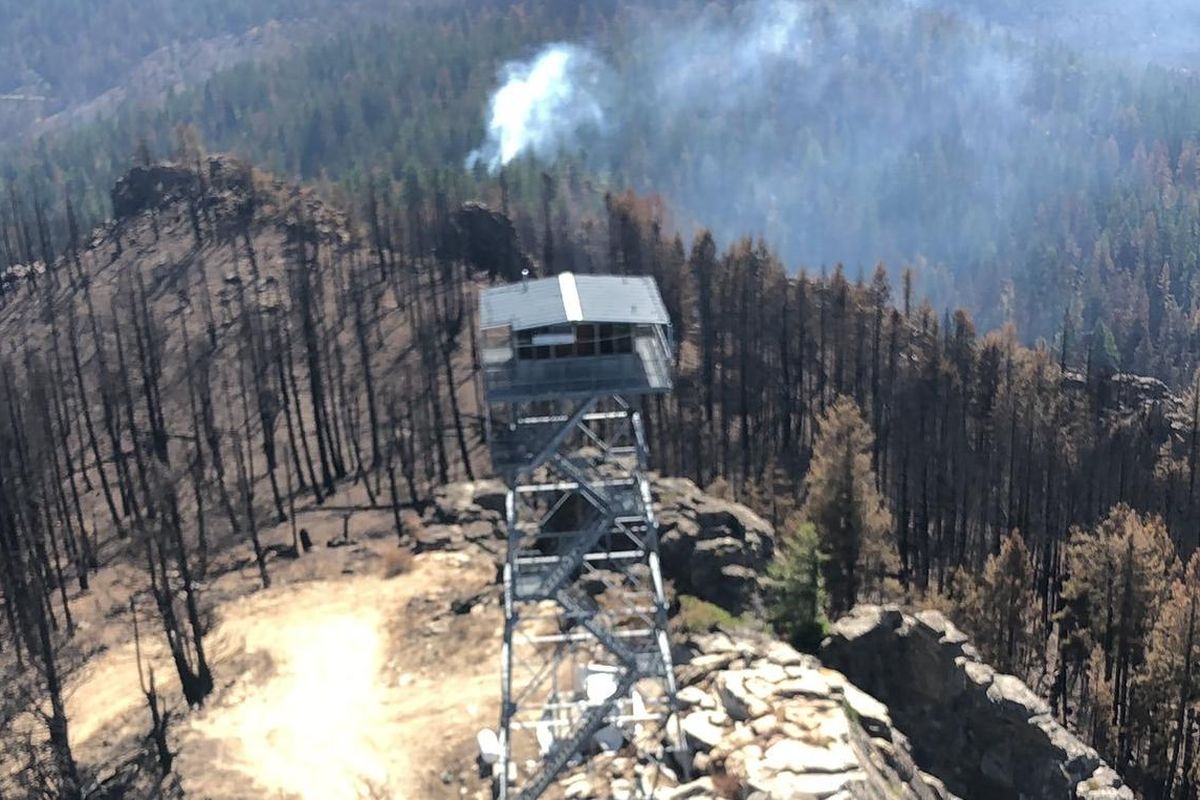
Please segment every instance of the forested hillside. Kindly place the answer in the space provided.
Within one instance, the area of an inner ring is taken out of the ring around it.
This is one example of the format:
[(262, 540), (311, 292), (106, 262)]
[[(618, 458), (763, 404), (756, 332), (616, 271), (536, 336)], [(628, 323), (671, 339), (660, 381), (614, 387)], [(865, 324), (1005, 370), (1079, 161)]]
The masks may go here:
[(1037, 38), (1001, 8), (988, 18), (958, 6), (758, 0), (729, 9), (683, 2), (658, 4), (489, 0), (483, 3), (422, 5), (397, 11), (387, 26), (347, 25), (339, 35), (279, 61), (241, 65), (151, 106), (125, 102), (103, 121), (5, 152), (3, 160), (7, 181), (61, 213), (62, 186), (72, 187), (77, 213), (89, 221), (106, 216), (105, 187), (126, 168), (140, 140), (156, 155), (174, 152), (178, 125), (191, 125), (208, 146), (234, 150), (282, 174), (343, 184), (359, 197), (370, 180), (402, 192), (414, 175), (432, 177), (463, 197), (496, 179), (462, 171), (463, 160), (483, 139), (487, 101), (502, 63), (526, 60), (547, 42), (576, 42), (595, 51), (603, 66), (605, 126), (580, 135), (557, 164), (521, 159), (509, 168), (508, 190), (532, 200), (540, 190), (539, 170), (549, 168), (569, 189), (561, 201), (599, 207), (590, 184), (662, 194), (683, 232), (707, 223), (724, 245), (743, 234), (759, 234), (782, 254), (789, 271), (830, 269), (841, 262), (851, 277), (869, 273), (880, 260), (897, 270), (912, 264), (918, 284), (938, 308), (970, 307), (987, 329), (1013, 320), (1025, 342), (1059, 336), (1065, 320), (1083, 336), (1103, 320), (1113, 335), (1121, 368), (1159, 375), (1176, 385), (1191, 379), (1197, 275), (1196, 77), (1187, 71), (1138, 60)]
[[(945, 605), (972, 632), (996, 667), (1018, 673), (1047, 696), (1056, 714), (1087, 734), (1104, 756), (1148, 797), (1190, 797), (1200, 776), (1192, 743), (1200, 728), (1197, 610), (1200, 606), (1197, 476), (1200, 412), (1195, 391), (1177, 399), (1159, 381), (1119, 373), (1111, 336), (1078, 339), (1069, 327), (1057, 349), (1022, 347), (1011, 329), (981, 336), (967, 313), (942, 316), (912, 294), (909, 273), (902, 274), (897, 294), (882, 267), (867, 282), (842, 275), (789, 277), (770, 249), (746, 239), (722, 253), (705, 232), (687, 252), (680, 241), (665, 238), (654, 208), (632, 197), (609, 203), (609, 256), (618, 269), (656, 274), (683, 335), (681, 383), (675, 394), (647, 410), (659, 467), (669, 473), (693, 476), (700, 484), (728, 483), (735, 495), (790, 531), (783, 570), (822, 561), (829, 606), (838, 614), (863, 597), (902, 597)], [(821, 539), (814, 542), (804, 532), (813, 523)]]
[(119, 104), (157, 104), (170, 93), (197, 84), (210, 75), (240, 62), (276, 57), (352, 24), (364, 25), (387, 19), (394, 6), (373, 0), (336, 3), (325, 0), (232, 2), (225, 0), (131, 2), (127, 0), (96, 2), (67, 0), (27, 3), (6, 0), (0, 6), (0, 118), (0, 143), (31, 131), (56, 130), (112, 112)]
[(990, 23), (1000, 25), (1023, 37), (1051, 38), (1082, 51), (1102, 49), (1106, 56), (1131, 63), (1153, 62), (1174, 67), (1193, 68), (1200, 53), (1193, 32), (1200, 21), (1200, 11), (1192, 4), (1178, 0), (1146, 0), (1136, 6), (1105, 0), (1046, 0), (1035, 6), (1016, 0), (947, 0), (938, 7), (966, 12)]
[[(297, 503), (322, 504), (352, 481), (375, 508), (390, 509), (396, 536), (404, 530), (400, 510), (427, 501), (436, 487), (471, 475), (480, 451), (467, 344), (471, 311), (462, 264), (403, 261), (385, 249), (377, 261), (342, 215), (311, 194), (254, 173), (244, 163), (194, 154), (194, 167), (134, 170), (113, 194), (121, 217), (58, 255), (49, 251), (41, 220), (24, 219), (21, 246), (35, 248), (49, 267), (6, 285), (0, 323), (8, 347), (0, 361), (4, 421), (0, 425), (0, 579), (6, 627), (0, 645), (5, 694), (0, 741), (0, 788), (6, 796), (79, 798), (84, 787), (112, 777), (113, 764), (76, 764), (64, 699), (66, 682), (107, 641), (103, 628), (80, 636), (71, 610), (102, 566), (144, 570), (110, 615), (136, 610), (164, 637), (185, 704), (197, 707), (215, 687), (204, 638), (210, 624), (203, 590), (230, 546), (249, 547), (247, 563), (263, 588), (270, 586), (269, 560), (286, 548), (297, 558), (307, 546), (293, 523), (290, 546), (264, 545), (260, 531), (294, 517)], [(156, 733), (164, 743), (167, 707), (153, 698)], [(418, 236), (427, 212), (408, 218)]]

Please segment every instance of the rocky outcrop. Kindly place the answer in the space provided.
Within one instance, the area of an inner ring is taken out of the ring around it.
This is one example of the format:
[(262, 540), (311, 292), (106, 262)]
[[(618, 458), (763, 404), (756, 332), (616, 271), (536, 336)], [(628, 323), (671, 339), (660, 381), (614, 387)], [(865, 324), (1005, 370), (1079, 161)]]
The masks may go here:
[(660, 530), (660, 553), (665, 574), (672, 580), (677, 592), (692, 595), (725, 608), (735, 614), (762, 609), (762, 579), (774, 553), (775, 535), (771, 525), (744, 506), (705, 494), (691, 480), (675, 478), (657, 478), (653, 484)]
[[(501, 482), (492, 480), (448, 484), (438, 488), (420, 520), (409, 525), (414, 547), (418, 552), (436, 550), (458, 549), (468, 543), (483, 543), (504, 538), (504, 514), (506, 490)], [(499, 559), (503, 554), (501, 543), (497, 541), (495, 546), (490, 548)]]
[[(774, 531), (770, 524), (743, 506), (705, 494), (690, 479), (654, 478), (652, 486), (660, 532), (660, 554), (665, 575), (678, 593), (688, 594), (716, 604), (737, 614), (762, 608), (762, 578), (774, 552)], [(503, 538), (504, 486), (499, 481), (487, 480), (450, 484), (439, 489), (425, 511), (416, 534), (416, 546), (422, 550), (449, 549), (467, 541), (478, 542), (494, 537)]]
[[(350, 227), (345, 214), (325, 203), (313, 190), (295, 186), (255, 171), (248, 163), (229, 155), (215, 154), (194, 163), (161, 163), (134, 167), (116, 183), (110, 194), (115, 219), (96, 231), (91, 246), (96, 247), (105, 235), (116, 238), (126, 235), (139, 217), (149, 214), (154, 217), (153, 230), (183, 220), (190, 235), (197, 230), (206, 230), (219, 236), (244, 236), (247, 229), (270, 227), (279, 229), (285, 236), (284, 246), (301, 241), (320, 242), (326, 246), (343, 247), (351, 241)], [(235, 272), (226, 276), (227, 284), (245, 280)], [(279, 276), (267, 274), (262, 276), (264, 289)], [(154, 279), (161, 280), (164, 269), (155, 269)], [(169, 274), (179, 271), (173, 265), (164, 270)]]
[[(939, 781), (921, 772), (914, 763), (905, 737), (892, 726), (887, 708), (849, 683), (846, 678), (778, 641), (732, 638), (719, 632), (690, 640), (680, 666), (679, 721), (694, 759), (691, 780), (680, 784), (673, 773), (659, 776), (660, 791), (654, 795), (665, 800), (714, 800), (721, 797), (785, 800), (817, 798), (884, 800), (939, 800), (952, 797)], [(633, 797), (623, 791), (642, 777), (632, 759), (619, 753), (594, 757), (585, 769), (567, 775), (558, 783), (564, 797), (581, 799)], [(667, 729), (678, 730), (672, 720)]]
[(1184, 398), (1159, 379), (1130, 373), (1120, 373), (1100, 375), (1068, 370), (1061, 375), (1060, 386), (1066, 391), (1082, 396), (1086, 394), (1102, 414), (1115, 421), (1141, 420), (1143, 433), (1156, 449), (1168, 443), (1175, 448), (1186, 447), (1191, 426), (1190, 408)]
[(448, 258), (465, 260), (477, 270), (486, 272), (492, 280), (499, 279), (512, 282), (522, 279), (522, 270), (531, 268), (531, 262), (521, 248), (515, 228), (507, 216), (478, 202), (467, 202), (454, 212), (447, 225), (441, 248), (441, 255)]
[(982, 661), (966, 636), (937, 612), (927, 611), (910, 617), (895, 607), (860, 606), (838, 622), (822, 648), (822, 661), (840, 670), (858, 686), (887, 703), (898, 726), (913, 740), (917, 762), (942, 778), (952, 790), (980, 800), (1023, 798), (1030, 800), (1132, 800), (1134, 795), (1092, 749), (1081, 742), (1053, 718), (1047, 705), (1018, 678), (998, 673)]
[[(694, 637), (676, 649), (681, 729), (695, 758), (694, 779), (679, 785), (675, 775), (660, 776), (671, 789), (656, 798), (839, 798), (938, 800), (959, 795), (974, 799), (1132, 800), (1133, 795), (1097, 754), (1054, 720), (1044, 702), (1014, 676), (998, 674), (982, 661), (965, 636), (935, 611), (908, 616), (895, 607), (862, 606), (836, 624), (819, 660), (771, 639), (720, 633)], [(660, 526), (663, 571), (678, 592), (694, 595), (738, 613), (756, 610), (762, 603), (761, 579), (775, 549), (772, 526), (743, 506), (705, 494), (688, 480), (655, 478), (651, 484)], [(481, 546), (503, 563), (505, 487), (495, 480), (447, 485), (438, 491), (419, 518), (413, 513), (410, 532), (419, 551)], [(602, 799), (634, 796), (631, 788), (649, 778), (628, 751), (598, 755), (559, 782), (557, 797)], [(459, 604), (466, 608), (479, 599), (471, 596)]]
[(143, 211), (167, 205), (173, 198), (192, 194), (198, 187), (195, 172), (185, 166), (162, 164), (164, 165), (136, 166), (117, 181), (110, 194), (114, 215), (119, 220), (135, 216)]
[(133, 217), (145, 211), (166, 207), (189, 198), (204, 198), (206, 202), (211, 201), (210, 194), (232, 193), (242, 197), (249, 197), (253, 191), (252, 171), (248, 164), (228, 156), (212, 156), (207, 159), (206, 171), (203, 177), (193, 165), (166, 163), (136, 166), (116, 182), (111, 194), (114, 216), (118, 221)]

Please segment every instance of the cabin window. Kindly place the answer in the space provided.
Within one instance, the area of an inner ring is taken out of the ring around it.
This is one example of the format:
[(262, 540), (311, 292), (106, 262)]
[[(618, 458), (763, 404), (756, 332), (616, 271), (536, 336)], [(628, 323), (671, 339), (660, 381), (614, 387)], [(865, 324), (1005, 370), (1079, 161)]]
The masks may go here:
[(535, 355), (535, 351), (532, 341), (532, 331), (528, 330), (518, 331), (517, 338), (517, 354), (519, 360), (532, 360)]
[(585, 357), (595, 355), (597, 351), (596, 330), (596, 326), (592, 324), (581, 324), (576, 327), (576, 351), (577, 355)]
[(632, 326), (626, 324), (614, 326), (615, 344), (616, 352), (626, 354), (633, 352), (633, 341)]
[(613, 325), (609, 323), (605, 323), (598, 326), (598, 348), (601, 355), (609, 355), (613, 353)]
[(540, 360), (567, 357), (573, 353), (575, 336), (572, 326), (562, 325), (517, 332), (517, 355), (520, 360)]
[(483, 347), (482, 358), (485, 365), (499, 365), (511, 361), (514, 355), (513, 338), (509, 328), (494, 328), (483, 331)]
[(601, 355), (631, 353), (633, 349), (632, 328), (629, 324), (611, 323), (602, 323), (597, 326), (598, 330), (598, 350)]
[(561, 325), (516, 332), (516, 357), (521, 360), (542, 360), (633, 353), (633, 325), (619, 323), (582, 323), (575, 325)]

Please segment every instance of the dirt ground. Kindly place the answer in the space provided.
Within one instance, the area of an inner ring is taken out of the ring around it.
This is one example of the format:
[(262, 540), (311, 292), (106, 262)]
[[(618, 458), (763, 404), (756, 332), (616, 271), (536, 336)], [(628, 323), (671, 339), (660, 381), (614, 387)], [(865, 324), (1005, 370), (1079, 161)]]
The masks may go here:
[[(425, 553), (415, 557), (408, 572), (386, 578), (384, 554), (396, 550), (395, 540), (369, 533), (378, 527), (387, 531), (387, 520), (367, 511), (353, 517), (355, 531), (368, 533), (348, 547), (324, 547), (341, 527), (340, 513), (319, 511), (304, 519), (319, 547), (301, 559), (274, 561), (272, 589), (242, 594), (254, 577), (253, 568), (233, 569), (209, 586), (211, 596), (228, 598), (213, 608), (214, 626), (205, 641), (218, 687), (203, 709), (189, 713), (174, 697), (172, 739), (180, 784), (186, 797), (213, 800), (394, 798), (404, 800), (475, 795), (481, 787), (473, 772), (475, 733), (498, 718), (501, 613), (492, 590), (495, 572), (490, 556), (482, 551)], [(81, 758), (94, 763), (118, 761), (137, 746), (137, 736), (148, 728), (148, 714), (140, 693), (132, 641), (116, 644), (92, 660), (71, 686), (69, 705), (73, 744)], [(171, 696), (173, 671), (157, 643), (161, 631), (144, 631), (159, 685)], [(485, 591), (485, 600), (463, 615), (452, 612), (450, 602)], [(273, 538), (290, 536), (282, 527)]]

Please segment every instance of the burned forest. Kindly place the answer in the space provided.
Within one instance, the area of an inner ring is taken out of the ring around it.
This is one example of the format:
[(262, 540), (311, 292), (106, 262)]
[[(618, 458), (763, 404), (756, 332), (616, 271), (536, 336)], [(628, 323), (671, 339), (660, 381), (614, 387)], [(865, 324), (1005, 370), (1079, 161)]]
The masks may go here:
[(1177, 0), (1143, 4), (937, 0), (746, 0), (734, 3), (532, 0), (305, 1), (119, 0), (101, 12), (77, 1), (1, 3), (0, 142), (0, 800), (249, 800), (787, 798), (1198, 800), (1200, 789), (1200, 130), (1195, 11)]
[[(303, 559), (310, 545), (292, 523), (290, 541), (262, 542), (258, 530), (294, 519), (296, 507), (338, 504), (344, 487), (356, 487), (367, 506), (386, 511), (397, 547), (420, 546), (409, 514), (432, 503), (439, 486), (488, 474), (486, 431), (481, 418), (473, 294), (494, 279), (469, 256), (481, 229), (499, 246), (518, 246), (505, 217), (453, 211), (448, 196), (415, 186), (402, 203), (381, 193), (367, 198), (357, 218), (229, 157), (194, 154), (175, 163), (135, 167), (113, 190), (120, 217), (90, 233), (73, 230), (64, 251), (54, 252), (36, 199), (14, 196), (4, 241), (30, 268), (9, 280), (0, 317), (9, 344), (3, 360), (3, 570), (6, 744), (19, 784), (78, 798), (89, 779), (72, 754), (63, 688), (97, 645), (74, 622), (73, 610), (100, 570), (118, 562), (139, 568), (134, 588), (113, 613), (138, 626), (140, 641), (163, 638), (185, 707), (167, 714), (152, 671), (143, 681), (152, 740), (164, 741), (173, 718), (205, 703), (217, 680), (205, 650), (212, 609), (204, 588), (230, 548), (246, 553), (243, 567), (264, 590), (279, 559)], [(749, 505), (786, 534), (802, 512), (812, 518), (813, 471), (841, 468), (820, 455), (822, 431), (837, 424), (862, 427), (865, 473), (890, 513), (880, 535), (895, 555), (884, 582), (826, 586), (841, 610), (870, 597), (949, 608), (994, 663), (1021, 676), (1130, 779), (1185, 792), (1194, 784), (1195, 602), (1197, 393), (1118, 371), (1102, 336), (1067, 330), (1058, 345), (1023, 346), (1012, 328), (981, 336), (965, 311), (942, 317), (913, 293), (906, 273), (897, 288), (881, 266), (868, 282), (843, 273), (789, 275), (765, 244), (745, 239), (722, 252), (705, 232), (687, 249), (653, 202), (625, 194), (607, 198), (604, 218), (560, 226), (547, 200), (541, 263), (516, 250), (505, 259), (552, 274), (566, 265), (656, 278), (677, 333), (677, 392), (645, 401), (652, 467)], [(171, 749), (160, 743), (156, 761), (169, 771)]]

